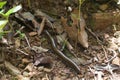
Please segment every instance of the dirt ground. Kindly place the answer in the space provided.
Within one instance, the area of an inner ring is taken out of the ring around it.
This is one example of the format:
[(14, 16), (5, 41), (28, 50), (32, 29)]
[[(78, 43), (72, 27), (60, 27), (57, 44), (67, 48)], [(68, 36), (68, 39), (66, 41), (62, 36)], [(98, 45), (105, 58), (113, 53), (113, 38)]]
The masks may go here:
[[(120, 78), (120, 54), (119, 56), (120, 50), (120, 30), (119, 32), (120, 27), (119, 20), (120, 22), (119, 6), (115, 6), (116, 2), (106, 1), (108, 0), (102, 2), (98, 0), (88, 1), (90, 0), (85, 0), (81, 6), (80, 12), (81, 14), (79, 18), (79, 10), (78, 8), (79, 4), (79, 0), (44, 0), (46, 1), (40, 0), (9, 0), (5, 7), (6, 11), (7, 10), (15, 5), (22, 4), (22, 9), (16, 13), (11, 15), (9, 18), (9, 24), (5, 28), (7, 31), (12, 25), (12, 31), (8, 33), (3, 36), (0, 42), (0, 80), (119, 80)], [(80, 25), (79, 23), (80, 20)]]

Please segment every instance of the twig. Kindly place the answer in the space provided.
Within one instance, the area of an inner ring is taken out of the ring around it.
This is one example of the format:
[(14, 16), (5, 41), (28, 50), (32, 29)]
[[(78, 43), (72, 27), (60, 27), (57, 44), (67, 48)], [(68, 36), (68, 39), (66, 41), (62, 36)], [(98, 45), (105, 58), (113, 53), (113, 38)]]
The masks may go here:
[(93, 31), (92, 33), (92, 30), (87, 27), (84, 28), (88, 31), (88, 32), (92, 34), (92, 36), (96, 38), (98, 43), (101, 44), (102, 42), (98, 37), (98, 35), (97, 37)]
[(107, 63), (113, 60), (113, 59), (117, 57), (117, 54), (115, 50), (111, 49), (108, 49), (114, 53), (112, 54), (114, 54), (112, 58), (106, 61)]
[(26, 55), (29, 55), (23, 51), (19, 49), (16, 49), (16, 51), (18, 51)]
[(89, 65), (88, 67), (90, 71), (91, 71), (94, 76), (94, 80), (96, 80), (95, 77), (95, 72)]
[[(18, 31), (20, 31), (24, 29), (25, 27), (26, 26), (22, 26)], [(20, 33), (17, 32), (13, 35), (15, 36)]]
[(105, 57), (107, 60), (108, 62), (108, 58), (107, 53), (104, 46), (102, 45), (100, 46), (102, 47)]
[(44, 28), (46, 18), (44, 17), (42, 20), (42, 21), (39, 27), (38, 34), (39, 36), (41, 34)]
[(105, 48), (103, 44), (102, 45), (102, 41), (97, 37), (99, 36), (96, 36), (94, 32), (90, 31), (92, 30), (87, 27), (85, 27), (86, 30), (90, 32), (93, 36), (94, 37), (97, 39), (98, 44), (100, 44), (104, 52), (105, 57), (107, 60), (108, 61), (107, 53)]
[(42, 78), (42, 80), (50, 80), (48, 77), (47, 73), (45, 78)]
[(25, 34), (25, 38), (27, 43), (29, 47), (30, 49), (31, 47), (29, 41), (26, 35)]

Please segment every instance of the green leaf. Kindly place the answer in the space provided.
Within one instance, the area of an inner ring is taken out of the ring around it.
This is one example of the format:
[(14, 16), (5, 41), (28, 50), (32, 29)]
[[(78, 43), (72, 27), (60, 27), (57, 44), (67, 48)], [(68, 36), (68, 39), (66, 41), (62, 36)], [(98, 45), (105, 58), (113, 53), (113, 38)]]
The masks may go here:
[(9, 20), (1, 20), (0, 23), (0, 33), (3, 32), (3, 28), (4, 28), (8, 21)]
[(8, 18), (10, 14), (14, 13), (20, 10), (22, 7), (23, 6), (19, 5), (15, 7), (14, 7), (7, 12), (5, 13), (5, 17)]
[(20, 37), (22, 40), (25, 36), (25, 34), (23, 33), (22, 34), (21, 32)]
[(1, 40), (4, 35), (4, 33), (0, 33), (0, 38)]
[(0, 9), (0, 13), (3, 13), (4, 11), (4, 9), (2, 9), (1, 11)]
[(1, 2), (0, 3), (0, 10), (7, 2), (8, 1), (3, 1)]
[(2, 12), (5, 10), (1, 10), (0, 12), (0, 16), (3, 17), (6, 15)]

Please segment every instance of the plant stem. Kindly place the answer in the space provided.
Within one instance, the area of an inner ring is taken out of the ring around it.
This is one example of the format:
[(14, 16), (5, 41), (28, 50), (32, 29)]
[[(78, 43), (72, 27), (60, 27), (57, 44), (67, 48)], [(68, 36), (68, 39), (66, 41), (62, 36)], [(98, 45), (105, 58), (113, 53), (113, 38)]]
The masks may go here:
[(28, 4), (28, 7), (31, 8), (31, 1), (29, 0), (27, 0)]

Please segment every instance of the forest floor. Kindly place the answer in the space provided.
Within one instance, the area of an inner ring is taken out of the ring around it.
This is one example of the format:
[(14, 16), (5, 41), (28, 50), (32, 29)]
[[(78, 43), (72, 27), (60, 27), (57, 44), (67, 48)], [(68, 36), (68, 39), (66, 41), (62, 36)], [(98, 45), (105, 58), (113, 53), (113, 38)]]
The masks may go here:
[[(12, 25), (12, 31), (8, 33), (3, 36), (0, 42), (0, 80), (120, 80), (120, 42), (120, 16), (119, 7), (113, 6), (118, 4), (113, 4), (105, 2), (104, 3), (94, 2), (87, 1), (82, 4), (80, 17), (78, 17), (79, 12), (77, 0), (74, 0), (70, 2), (59, 0), (56, 2), (53, 0), (45, 0), (47, 1), (39, 0), (31, 0), (31, 2), (23, 1), (16, 0), (16, 1), (12, 0), (8, 0), (8, 4), (5, 5), (7, 10), (15, 5), (22, 4), (22, 9), (16, 13), (11, 15), (9, 18), (9, 25), (6, 26), (4, 30), (8, 30)], [(80, 34), (79, 31), (79, 25), (80, 25)], [(86, 37), (86, 32), (87, 34), (88, 37)], [(78, 24), (80, 19), (80, 24)], [(86, 46), (88, 42), (88, 46)]]

